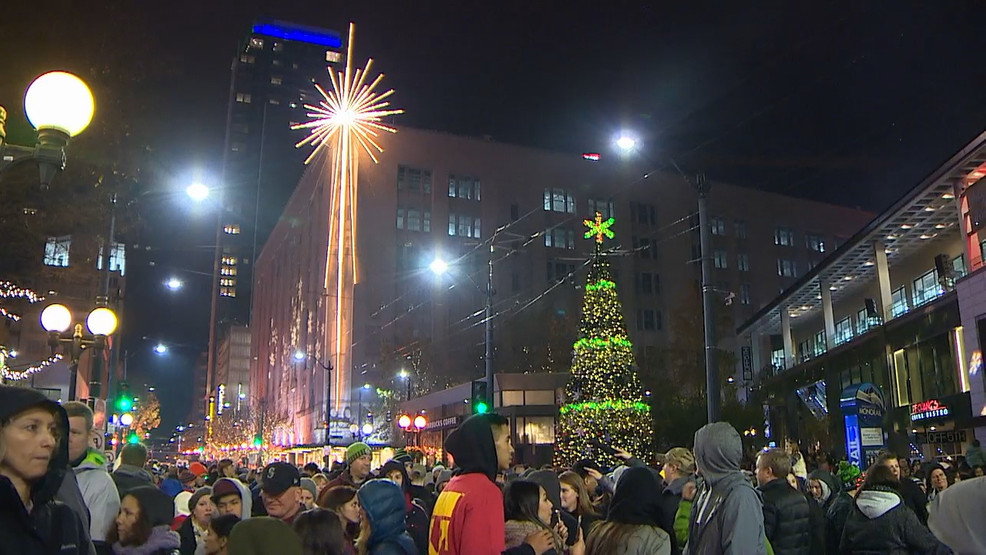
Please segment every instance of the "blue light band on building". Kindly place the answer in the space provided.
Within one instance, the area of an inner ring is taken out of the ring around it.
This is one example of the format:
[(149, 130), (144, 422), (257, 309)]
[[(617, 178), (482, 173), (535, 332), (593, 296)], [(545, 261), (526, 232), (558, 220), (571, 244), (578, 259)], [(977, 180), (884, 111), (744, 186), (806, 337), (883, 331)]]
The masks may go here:
[(342, 48), (342, 40), (341, 36), (324, 32), (320, 32), (313, 29), (296, 27), (267, 23), (261, 23), (253, 25), (252, 32), (254, 33), (282, 39), (319, 45), (331, 48)]

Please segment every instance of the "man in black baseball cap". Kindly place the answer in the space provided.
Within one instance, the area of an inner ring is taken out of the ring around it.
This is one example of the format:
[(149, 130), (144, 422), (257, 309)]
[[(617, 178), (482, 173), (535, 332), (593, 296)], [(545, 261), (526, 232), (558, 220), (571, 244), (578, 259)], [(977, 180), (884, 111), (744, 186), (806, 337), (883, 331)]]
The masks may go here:
[(304, 508), (301, 502), (301, 478), (299, 470), (293, 465), (283, 462), (274, 462), (264, 468), (261, 478), (261, 496), (268, 515), (291, 524)]

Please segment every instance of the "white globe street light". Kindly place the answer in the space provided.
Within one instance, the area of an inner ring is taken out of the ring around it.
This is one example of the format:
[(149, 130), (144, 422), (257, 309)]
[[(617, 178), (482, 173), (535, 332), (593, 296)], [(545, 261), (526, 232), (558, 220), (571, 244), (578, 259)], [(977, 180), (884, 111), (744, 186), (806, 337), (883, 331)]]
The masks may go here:
[(636, 139), (626, 134), (622, 134), (616, 141), (616, 146), (621, 150), (625, 152), (631, 151), (635, 148), (637, 143)]
[(87, 327), (92, 334), (98, 336), (109, 336), (114, 332), (118, 325), (118, 321), (114, 312), (108, 308), (103, 307), (99, 307), (90, 312), (86, 320)]
[(73, 74), (62, 71), (53, 71), (40, 76), (32, 82), (25, 95), (24, 107), (27, 118), (37, 130), (54, 129), (65, 133), (71, 137), (77, 135), (87, 127), (92, 119), (95, 107), (92, 94), (86, 83)]
[(168, 350), (168, 346), (162, 343), (158, 343), (154, 348), (154, 352), (159, 355), (167, 354)]
[(121, 415), (120, 420), (121, 425), (126, 426), (130, 426), (133, 424), (134, 418), (132, 414), (128, 412)]
[(301, 361), (306, 359), (307, 355), (302, 351), (298, 350), (293, 354), (293, 358), (297, 361)]
[(362, 433), (367, 436), (373, 433), (373, 425), (368, 423), (365, 423), (362, 427)]
[(171, 277), (165, 282), (165, 286), (172, 291), (176, 291), (180, 290), (183, 286), (183, 282), (179, 279), (175, 277)]
[(442, 275), (447, 272), (449, 267), (448, 263), (443, 260), (439, 259), (435, 259), (429, 266), (432, 272), (437, 275)]
[(70, 310), (62, 304), (53, 304), (46, 307), (41, 314), (41, 324), (44, 329), (49, 332), (56, 332), (60, 333), (66, 331), (71, 325), (72, 316)]
[(190, 185), (186, 188), (186, 193), (193, 201), (200, 202), (206, 199), (209, 195), (209, 188), (201, 183), (197, 182)]

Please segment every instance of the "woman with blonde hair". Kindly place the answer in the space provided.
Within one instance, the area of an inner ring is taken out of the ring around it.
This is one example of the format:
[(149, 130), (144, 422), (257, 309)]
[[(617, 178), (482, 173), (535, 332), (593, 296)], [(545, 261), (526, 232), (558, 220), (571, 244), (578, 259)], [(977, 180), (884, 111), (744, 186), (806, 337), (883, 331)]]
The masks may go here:
[(561, 484), (561, 508), (574, 517), (580, 518), (583, 536), (588, 537), (591, 528), (601, 519), (601, 515), (597, 512), (588, 493), (585, 482), (579, 474), (571, 471), (565, 471), (559, 477)]

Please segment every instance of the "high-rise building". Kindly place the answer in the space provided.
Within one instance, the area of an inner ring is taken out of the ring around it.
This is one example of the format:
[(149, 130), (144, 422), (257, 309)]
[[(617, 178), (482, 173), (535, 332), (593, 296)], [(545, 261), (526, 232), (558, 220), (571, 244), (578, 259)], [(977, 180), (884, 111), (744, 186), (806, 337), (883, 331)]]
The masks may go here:
[(304, 104), (321, 100), (312, 83), (328, 84), (326, 68), (340, 63), (344, 58), (341, 35), (330, 30), (277, 21), (258, 21), (244, 38), (232, 62), (222, 174), (222, 211), (217, 223), (215, 260), (207, 387), (206, 397), (217, 394), (215, 355), (219, 339), (229, 334), (228, 326), (248, 324), (251, 305), (252, 270), (255, 259), (304, 170), (305, 151), (294, 146), (306, 133), (291, 130), (290, 125), (306, 120)]
[(221, 414), (231, 410), (237, 419), (245, 415), (249, 397), (249, 374), (251, 358), (251, 340), (250, 331), (247, 326), (230, 326), (219, 343), (216, 364), (216, 380), (217, 384), (216, 401), (217, 414)]
[[(615, 218), (611, 265), (640, 367), (660, 369), (658, 360), (677, 335), (691, 333), (681, 323), (692, 318), (701, 326), (700, 273), (695, 190), (676, 174), (654, 174), (646, 181), (627, 164), (402, 127), (396, 135), (381, 134), (379, 164), (367, 160), (360, 166), (357, 238), (359, 279), (353, 291), (352, 367), (335, 369), (327, 323), (334, 315), (324, 287), (331, 192), (324, 158), (316, 159), (309, 167), (257, 261), (252, 328), (254, 355), (250, 386), (253, 395), (291, 417), (275, 440), (288, 445), (319, 443), (325, 420), (327, 384), (333, 393), (332, 429), (346, 435), (358, 393), (351, 384), (370, 383), (386, 389), (395, 388), (394, 376), (403, 366), (420, 391), (418, 380), (440, 376), (455, 384), (483, 376), (485, 288), (493, 242), (493, 336), (495, 372), (568, 371), (577, 330), (586, 262), (593, 243), (583, 239), (583, 220), (596, 213)], [(856, 232), (873, 215), (867, 212), (716, 182), (709, 203), (713, 238), (714, 282), (721, 301), (717, 310), (731, 322), (743, 321)], [(439, 278), (429, 268), (437, 258), (448, 263), (448, 271)], [(720, 347), (734, 350), (735, 336), (721, 337)], [(298, 350), (319, 355), (300, 360), (293, 356)], [(700, 331), (694, 351), (702, 352)]]

